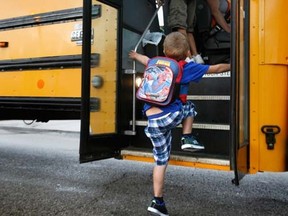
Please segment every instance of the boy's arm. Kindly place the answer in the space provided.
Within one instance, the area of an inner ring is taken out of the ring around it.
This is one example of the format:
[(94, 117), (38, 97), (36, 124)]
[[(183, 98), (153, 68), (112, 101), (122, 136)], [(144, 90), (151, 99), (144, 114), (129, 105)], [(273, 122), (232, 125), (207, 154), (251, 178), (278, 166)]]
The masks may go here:
[(207, 69), (207, 73), (221, 73), (225, 72), (230, 71), (230, 64), (217, 64), (215, 65), (210, 65), (208, 71)]
[(138, 53), (133, 50), (131, 52), (130, 50), (129, 56), (131, 59), (136, 60), (142, 64), (146, 66), (148, 63), (149, 59), (150, 58), (146, 56)]

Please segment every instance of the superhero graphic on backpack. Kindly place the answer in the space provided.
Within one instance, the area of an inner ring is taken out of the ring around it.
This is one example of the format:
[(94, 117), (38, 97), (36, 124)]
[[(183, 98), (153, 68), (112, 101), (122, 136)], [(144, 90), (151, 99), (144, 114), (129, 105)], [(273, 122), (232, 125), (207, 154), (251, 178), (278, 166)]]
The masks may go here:
[(148, 103), (157, 105), (162, 106), (169, 104), (179, 93), (179, 84), (182, 77), (182, 67), (178, 65), (179, 63), (172, 59), (165, 57), (155, 57), (150, 59), (149, 63), (145, 69), (142, 81), (136, 95), (138, 99)]

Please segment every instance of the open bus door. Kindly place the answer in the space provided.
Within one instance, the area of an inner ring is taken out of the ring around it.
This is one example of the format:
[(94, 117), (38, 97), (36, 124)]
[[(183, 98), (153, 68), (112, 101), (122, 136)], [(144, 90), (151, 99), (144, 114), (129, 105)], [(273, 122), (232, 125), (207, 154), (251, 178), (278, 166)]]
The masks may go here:
[[(117, 105), (118, 81), (118, 69), (119, 65), (117, 61), (119, 53), (118, 48), (117, 39), (120, 35), (118, 26), (120, 9), (120, 5), (111, 1), (103, 3), (98, 1), (83, 0), (83, 24), (82, 57), (82, 101), (81, 122), (80, 145), (80, 163), (113, 157), (117, 157), (120, 153), (122, 138), (118, 131), (118, 109)], [(94, 20), (91, 16), (91, 10), (95, 7), (99, 7), (101, 15)], [(91, 62), (97, 60), (96, 67), (91, 67)], [(97, 59), (92, 59), (94, 55)]]
[[(132, 77), (131, 74), (125, 71), (131, 71), (133, 63), (128, 57), (128, 52), (134, 48), (149, 23), (151, 31), (159, 30), (159, 24), (155, 18), (154, 20), (156, 7), (154, 2), (144, 0), (140, 1), (126, 0), (121, 1), (115, 0), (84, 0), (83, 7), (82, 72), (82, 100), (81, 123), (80, 148), (80, 162), (84, 162), (113, 157), (122, 157), (120, 150), (130, 145), (135, 137), (135, 100), (132, 100), (133, 96), (132, 90), (135, 85), (135, 72)], [(93, 13), (94, 7), (99, 7), (100, 12), (98, 17), (91, 16), (91, 9)], [(131, 113), (133, 114), (132, 119), (132, 130), (131, 127)], [(135, 14), (135, 8), (140, 9)], [(141, 68), (136, 63), (136, 69)], [(154, 21), (150, 24), (152, 16)]]
[(231, 167), (234, 171), (235, 177), (232, 182), (236, 185), (239, 185), (239, 182), (248, 171), (249, 150), (248, 146), (249, 134), (248, 135), (249, 128), (248, 116), (249, 108), (248, 100), (249, 102), (248, 83), (249, 69), (248, 65), (249, 61), (248, 57), (249, 51), (248, 49), (249, 45), (249, 36), (248, 32), (249, 26), (249, 17), (245, 17), (245, 12), (248, 12), (249, 8), (248, 1), (242, 0), (238, 1), (232, 1), (232, 20), (231, 57), (231, 77), (232, 82), (231, 84), (232, 88), (231, 95), (232, 93), (231, 110), (231, 132), (230, 136), (231, 150), (230, 155)]

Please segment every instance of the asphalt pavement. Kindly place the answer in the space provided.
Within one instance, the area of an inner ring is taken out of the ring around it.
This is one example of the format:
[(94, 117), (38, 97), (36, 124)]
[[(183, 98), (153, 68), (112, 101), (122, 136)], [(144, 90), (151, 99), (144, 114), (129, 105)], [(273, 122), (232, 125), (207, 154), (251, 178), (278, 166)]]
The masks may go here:
[[(21, 121), (1, 121), (0, 129), (0, 215), (31, 216), (47, 215), (98, 216), (133, 216), (149, 215), (146, 210), (152, 196), (152, 174), (153, 164), (133, 161), (110, 159), (83, 164), (79, 164), (79, 135), (80, 121), (56, 121), (44, 124), (35, 122), (29, 126)], [(252, 175), (246, 175), (241, 181), (238, 187), (231, 183), (233, 172), (199, 169), (176, 166), (168, 166), (165, 190), (165, 200), (170, 215), (179, 216), (201, 215), (205, 216), (224, 215), (238, 216), (242, 215), (281, 216), (288, 215), (288, 173), (259, 173)]]

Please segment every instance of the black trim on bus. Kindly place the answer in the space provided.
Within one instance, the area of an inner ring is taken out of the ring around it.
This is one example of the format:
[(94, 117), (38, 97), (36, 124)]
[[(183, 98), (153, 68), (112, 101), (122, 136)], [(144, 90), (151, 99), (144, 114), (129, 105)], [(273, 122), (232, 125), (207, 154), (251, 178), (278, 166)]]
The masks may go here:
[[(81, 54), (79, 55), (75, 55), (57, 56), (51, 57), (29, 58), (24, 59), (4, 60), (0, 60), (0, 71), (19, 71), (28, 70), (43, 69), (72, 68), (77, 68), (81, 67), (82, 63), (82, 56)], [(95, 67), (99, 65), (100, 55), (101, 54), (94, 53), (92, 54), (91, 55), (91, 67)]]
[[(77, 7), (79, 8), (76, 8), (61, 10), (50, 12), (36, 14), (27, 16), (23, 16), (15, 18), (11, 18), (0, 20), (0, 30), (5, 30), (13, 28), (26, 27), (37, 25), (46, 24), (48, 23), (53, 24), (65, 21), (65, 22), (77, 20), (78, 19), (82, 19), (83, 13), (83, 8), (81, 7)], [(92, 18), (97, 18), (101, 16), (101, 5), (92, 5)]]
[(34, 97), (1, 97), (0, 100), (0, 108), (19, 109), (25, 109), (23, 108), (32, 109), (48, 109), (46, 110), (63, 109), (76, 110), (80, 111), (81, 106), (80, 105), (81, 98), (54, 98)]
[(69, 119), (80, 119), (81, 102), (81, 98), (54, 98), (16, 97), (0, 97), (0, 120), (17, 119), (34, 120), (46, 122), (50, 120)]
[[(20, 119), (46, 121), (50, 120), (65, 119), (80, 119), (81, 105), (81, 97), (61, 97), (57, 98), (39, 97), (0, 97), (0, 120), (15, 119)], [(100, 98), (91, 98), (90, 101), (91, 110), (95, 112), (100, 110)]]

